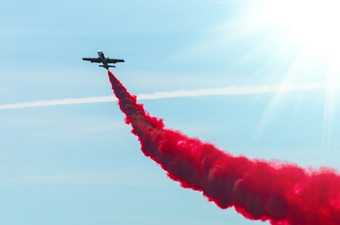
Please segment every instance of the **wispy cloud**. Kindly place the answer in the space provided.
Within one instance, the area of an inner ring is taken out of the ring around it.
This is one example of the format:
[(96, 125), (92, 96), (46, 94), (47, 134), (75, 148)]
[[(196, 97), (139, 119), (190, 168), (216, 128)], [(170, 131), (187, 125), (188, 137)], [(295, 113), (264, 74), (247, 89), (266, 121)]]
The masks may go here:
[(76, 98), (70, 98), (54, 100), (49, 100), (35, 101), (18, 103), (10, 104), (6, 104), (0, 105), (0, 110), (11, 109), (26, 108), (37, 107), (50, 106), (67, 105), (82, 104), (95, 103), (106, 102), (117, 101), (116, 97), (110, 96), (103, 96), (101, 97), (96, 97)]
[[(157, 99), (174, 98), (191, 97), (227, 95), (250, 95), (257, 94), (276, 93), (283, 92), (302, 91), (309, 90), (324, 89), (329, 87), (329, 85), (325, 83), (310, 83), (306, 84), (290, 84), (270, 85), (248, 86), (233, 86), (221, 88), (200, 89), (194, 90), (182, 90), (166, 92), (157, 92), (149, 94), (141, 94), (137, 96), (137, 100), (148, 100)], [(48, 106), (69, 105), (81, 104), (96, 103), (117, 101), (116, 97), (110, 96), (103, 96), (101, 97), (71, 98), (62, 99), (54, 100), (47, 100), (26, 102), (10, 104), (4, 104), (0, 105), (0, 110), (13, 109), (27, 108)], [(339, 87), (339, 85), (332, 85), (331, 89), (332, 88)]]

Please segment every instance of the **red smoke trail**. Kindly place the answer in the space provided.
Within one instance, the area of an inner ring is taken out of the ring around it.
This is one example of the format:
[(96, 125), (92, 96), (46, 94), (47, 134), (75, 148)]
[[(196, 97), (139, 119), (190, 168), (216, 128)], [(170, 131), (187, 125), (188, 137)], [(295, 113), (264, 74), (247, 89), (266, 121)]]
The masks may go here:
[(150, 116), (144, 109), (142, 105), (136, 103), (136, 97), (129, 94), (124, 86), (113, 75), (109, 70), (109, 77), (115, 94), (119, 101), (119, 106), (126, 116), (125, 122), (133, 126), (132, 131), (139, 139), (143, 153), (155, 161), (166, 171), (171, 179), (180, 182), (182, 187), (200, 191), (211, 201), (215, 202), (221, 208), (235, 207), (237, 211), (247, 218), (253, 220), (269, 221), (274, 225), (340, 225), (340, 176), (330, 169), (322, 169), (318, 171), (307, 171), (293, 164), (268, 162), (263, 160), (251, 160), (242, 156), (235, 157), (218, 149), (211, 144), (202, 142), (195, 138), (191, 138), (177, 131), (166, 129), (161, 119)]

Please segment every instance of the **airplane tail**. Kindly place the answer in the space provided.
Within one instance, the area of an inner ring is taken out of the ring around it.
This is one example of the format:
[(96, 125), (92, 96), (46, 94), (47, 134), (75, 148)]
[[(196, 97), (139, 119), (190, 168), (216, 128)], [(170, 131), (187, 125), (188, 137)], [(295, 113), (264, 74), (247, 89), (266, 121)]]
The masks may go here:
[(110, 65), (106, 66), (102, 65), (99, 65), (99, 67), (107, 68), (108, 69), (110, 67), (114, 67), (115, 68), (117, 66)]

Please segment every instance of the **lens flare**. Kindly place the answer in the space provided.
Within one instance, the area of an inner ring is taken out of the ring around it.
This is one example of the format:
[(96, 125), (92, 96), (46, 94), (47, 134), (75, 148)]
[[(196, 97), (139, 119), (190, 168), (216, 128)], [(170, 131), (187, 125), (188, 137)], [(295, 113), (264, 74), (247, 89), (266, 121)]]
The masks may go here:
[(280, 34), (281, 38), (285, 38), (289, 41), (294, 42), (302, 48), (302, 51), (313, 53), (322, 57), (326, 57), (330, 61), (338, 57), (340, 48), (339, 40), (340, 36), (340, 30), (339, 26), (340, 16), (339, 12), (340, 6), (340, 1), (326, 0), (321, 1), (319, 0), (275, 0), (273, 1), (264, 1), (259, 9), (257, 17), (263, 25), (271, 26)]
[[(234, 19), (225, 23), (224, 26), (218, 27), (221, 43), (225, 44), (234, 40), (243, 40), (243, 43), (253, 43), (249, 51), (244, 53), (243, 62), (249, 63), (252, 67), (253, 76), (249, 79), (258, 80), (264, 80), (277, 83), (297, 83), (321, 82), (326, 84), (325, 92), (318, 92), (324, 96), (324, 117), (319, 119), (324, 122), (324, 147), (330, 146), (332, 133), (333, 132), (332, 125), (335, 113), (339, 108), (340, 62), (340, 28), (339, 24), (340, 18), (340, 2), (335, 0), (253, 0), (239, 5), (240, 9)], [(277, 106), (284, 103), (280, 101), (282, 94), (275, 94), (263, 118), (260, 122), (257, 134), (260, 134), (269, 122), (268, 115), (275, 113), (273, 109)], [(308, 96), (301, 95), (301, 99)], [(297, 99), (295, 104), (299, 107)], [(234, 36), (230, 39), (230, 34)]]

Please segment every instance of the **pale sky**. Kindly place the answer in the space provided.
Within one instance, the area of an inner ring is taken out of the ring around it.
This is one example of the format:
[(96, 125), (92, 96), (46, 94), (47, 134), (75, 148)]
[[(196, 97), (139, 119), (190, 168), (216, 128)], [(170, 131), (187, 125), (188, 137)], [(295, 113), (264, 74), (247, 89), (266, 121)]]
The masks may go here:
[[(287, 161), (305, 167), (318, 168), (322, 166), (339, 169), (340, 129), (338, 92), (339, 68), (336, 62), (340, 47), (334, 41), (339, 34), (334, 11), (339, 5), (333, 7), (305, 4), (305, 10), (279, 5), (273, 5), (264, 0), (209, 1), (205, 0), (185, 1), (104, 1), (27, 1), (20, 0), (0, 2), (0, 171), (0, 224), (13, 225), (89, 225), (108, 224), (151, 225), (156, 224), (203, 225), (270, 224), (246, 220), (232, 209), (222, 210), (195, 191), (184, 189), (168, 178), (161, 168), (142, 154), (137, 138), (130, 133), (131, 128), (123, 122), (124, 117), (114, 99), (106, 71), (94, 64), (82, 61), (81, 57), (96, 57), (100, 48), (106, 56), (125, 59), (125, 63), (119, 64), (112, 71), (131, 93), (137, 95), (151, 115), (163, 118), (167, 127), (212, 143), (231, 154), (263, 159)], [(306, 17), (317, 12), (328, 20), (299, 20), (298, 16)], [(35, 107), (4, 107), (17, 104), (32, 104), (40, 101)], [(287, 13), (297, 17), (287, 19)]]

